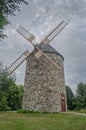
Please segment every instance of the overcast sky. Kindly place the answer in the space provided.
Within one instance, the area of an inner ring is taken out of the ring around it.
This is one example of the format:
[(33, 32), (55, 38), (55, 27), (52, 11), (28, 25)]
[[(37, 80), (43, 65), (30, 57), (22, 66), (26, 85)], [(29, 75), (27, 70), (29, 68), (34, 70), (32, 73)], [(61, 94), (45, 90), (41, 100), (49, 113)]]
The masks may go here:
[[(16, 32), (16, 29), (21, 25), (23, 26), (29, 31), (36, 36), (38, 42), (40, 38), (41, 38), (51, 30), (51, 28), (61, 21), (62, 20), (64, 20), (69, 23), (65, 29), (50, 43), (56, 50), (64, 56), (64, 60), (65, 78), (66, 85), (68, 85), (73, 89), (71, 90), (75, 90), (78, 83), (82, 82), (86, 83), (86, 0), (80, 0), (82, 1), (74, 0), (26, 0), (30, 3), (27, 5), (22, 4), (20, 8), (22, 12), (16, 12), (16, 17), (12, 16), (8, 18), (11, 23), (11, 25), (6, 26), (5, 32), (7, 35), (9, 37), (0, 42), (0, 61), (3, 61), (3, 64), (8, 66), (20, 55), (27, 49), (30, 51), (33, 49), (29, 42), (24, 39), (21, 35)], [(17, 83), (22, 84), (24, 83), (25, 69), (25, 63), (23, 63), (15, 72), (17, 80), (16, 81)]]

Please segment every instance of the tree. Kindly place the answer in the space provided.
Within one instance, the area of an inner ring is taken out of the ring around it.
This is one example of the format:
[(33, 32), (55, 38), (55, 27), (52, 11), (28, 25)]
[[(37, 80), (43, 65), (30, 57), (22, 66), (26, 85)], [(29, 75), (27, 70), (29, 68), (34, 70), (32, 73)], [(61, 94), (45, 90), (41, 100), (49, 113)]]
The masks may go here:
[(22, 101), (23, 91), (23, 86), (21, 85), (14, 85), (16, 86), (11, 86), (9, 90), (9, 95), (7, 101), (8, 99), (8, 105), (11, 109), (12, 110), (16, 110), (21, 109), (22, 105)]
[(0, 90), (3, 91), (8, 92), (9, 90), (10, 85), (15, 85), (15, 77), (13, 76), (8, 76), (8, 73), (6, 69), (0, 61)]
[(7, 93), (4, 91), (0, 90), (0, 111), (10, 110), (10, 107), (8, 106), (7, 99)]
[(70, 87), (68, 86), (66, 86), (66, 90), (67, 98), (67, 105), (69, 110), (73, 110), (75, 107), (74, 95)]
[(22, 102), (23, 88), (23, 86), (21, 85), (16, 85), (15, 82), (15, 77), (13, 76), (9, 76), (7, 71), (6, 69), (0, 61), (0, 111), (7, 110), (16, 110), (20, 108), (21, 108)]
[(24, 0), (0, 0), (0, 40), (4, 38), (4, 37), (7, 35), (3, 34), (3, 30), (5, 26), (9, 23), (8, 18), (9, 15), (15, 15), (15, 11), (17, 10), (20, 11), (19, 5), (23, 3), (27, 4), (28, 3)]
[(86, 84), (84, 84), (81, 82), (82, 83), (78, 84), (76, 92), (76, 99), (77, 107), (78, 109), (82, 109), (86, 108)]
[(11, 85), (15, 85), (15, 79), (13, 77), (9, 76), (8, 75), (8, 74), (5, 67), (3, 65), (1, 61), (0, 64), (0, 110), (8, 110), (9, 108), (7, 100), (9, 93), (9, 89)]

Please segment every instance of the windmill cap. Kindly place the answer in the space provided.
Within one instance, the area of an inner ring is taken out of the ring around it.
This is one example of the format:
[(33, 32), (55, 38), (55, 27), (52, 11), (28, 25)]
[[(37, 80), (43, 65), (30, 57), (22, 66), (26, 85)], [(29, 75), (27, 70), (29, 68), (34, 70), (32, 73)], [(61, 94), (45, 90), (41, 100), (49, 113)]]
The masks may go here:
[(40, 44), (39, 47), (43, 52), (55, 53), (56, 54), (62, 57), (63, 61), (64, 59), (64, 57), (57, 51), (50, 45), (49, 44), (45, 45), (44, 44)]

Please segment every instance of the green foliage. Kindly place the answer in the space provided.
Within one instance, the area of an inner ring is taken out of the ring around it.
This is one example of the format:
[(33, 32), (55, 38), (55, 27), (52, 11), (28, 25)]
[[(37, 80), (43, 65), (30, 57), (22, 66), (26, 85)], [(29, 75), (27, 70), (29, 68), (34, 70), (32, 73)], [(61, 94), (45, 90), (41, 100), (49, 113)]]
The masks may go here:
[(9, 23), (7, 19), (5, 18), (7, 17), (2, 14), (4, 13), (0, 11), (0, 40), (3, 39), (5, 39), (3, 38), (7, 36), (4, 34), (3, 35), (3, 30), (4, 26), (8, 24)]
[(68, 86), (66, 86), (66, 90), (67, 98), (67, 106), (69, 110), (73, 110), (75, 107), (75, 100), (74, 95), (70, 87)]
[(9, 110), (10, 109), (8, 105), (7, 99), (9, 94), (9, 88), (10, 86), (15, 84), (15, 82), (13, 78), (12, 77), (8, 77), (8, 72), (7, 74), (6, 67), (5, 69), (2, 63), (3, 62), (0, 62), (0, 110)]
[(44, 112), (36, 111), (31, 110), (33, 111), (29, 110), (23, 109), (18, 109), (17, 112), (20, 113), (37, 113), (41, 114), (39, 113), (50, 114), (58, 114), (58, 112), (46, 112), (48, 111)]
[(6, 71), (6, 67), (5, 69), (3, 65), (0, 61), (0, 111), (11, 110), (16, 110), (21, 108), (22, 100), (23, 90), (23, 86), (21, 85), (16, 85), (15, 82), (15, 77), (13, 76), (8, 76), (8, 72)]
[(7, 19), (9, 15), (15, 15), (15, 11), (17, 10), (20, 11), (19, 5), (23, 3), (27, 4), (28, 3), (24, 0), (0, 0), (0, 40), (4, 38), (6, 35), (3, 34), (3, 30), (5, 26), (9, 23), (8, 19)]
[(73, 92), (72, 91), (69, 87), (70, 86), (66, 86), (67, 100), (68, 109), (70, 110), (74, 110), (75, 108), (75, 111), (80, 112), (84, 112), (85, 114), (86, 108), (86, 84), (81, 83), (77, 85), (76, 95), (74, 96)]
[(0, 75), (0, 90), (7, 92), (9, 91), (9, 87), (12, 85), (15, 85), (15, 79), (12, 77), (8, 76), (8, 73), (4, 70)]
[(7, 93), (3, 91), (0, 90), (0, 111), (10, 110), (10, 108), (7, 104)]
[(16, 112), (21, 113), (42, 113), (37, 111), (32, 111), (24, 109), (20, 109)]
[(17, 110), (21, 108), (22, 106), (21, 107), (22, 103), (22, 99), (23, 91), (23, 86), (21, 85), (14, 85), (16, 86), (11, 86), (9, 90), (8, 103), (9, 107), (10, 105), (11, 110)]
[(8, 24), (8, 22), (5, 17), (5, 15), (4, 17), (2, 12), (0, 12), (0, 29), (3, 29), (3, 26), (7, 24)]
[(86, 84), (81, 83), (79, 84), (78, 84), (76, 92), (76, 99), (77, 109), (81, 109), (84, 108), (85, 110), (86, 106)]

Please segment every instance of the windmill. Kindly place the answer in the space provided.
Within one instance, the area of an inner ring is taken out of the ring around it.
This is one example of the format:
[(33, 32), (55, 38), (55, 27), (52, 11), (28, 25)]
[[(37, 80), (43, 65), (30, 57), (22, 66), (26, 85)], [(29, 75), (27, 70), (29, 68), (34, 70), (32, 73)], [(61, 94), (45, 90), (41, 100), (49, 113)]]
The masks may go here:
[[(23, 99), (23, 108), (35, 111), (48, 111), (52, 112), (59, 111), (66, 111), (66, 102), (64, 78), (63, 65), (64, 64), (60, 65), (59, 62), (55, 62), (53, 58), (43, 51), (43, 49), (47, 48), (49, 49), (50, 47), (51, 52), (52, 52), (56, 51), (48, 44), (66, 27), (67, 23), (64, 21), (62, 21), (38, 44), (35, 41), (35, 36), (33, 35), (24, 28), (25, 27), (20, 26), (17, 30), (18, 34), (19, 33), (34, 46), (34, 50), (30, 53), (27, 49), (19, 58), (18, 56), (17, 60), (12, 63), (8, 68), (9, 75), (10, 74), (12, 74), (26, 59), (27, 63), (26, 68), (25, 83), (25, 87)], [(43, 86), (44, 88), (45, 77), (43, 81), (42, 80), (45, 74), (45, 76), (46, 77), (50, 76), (50, 79), (46, 80), (48, 82), (52, 82), (50, 81), (51, 77), (56, 80), (58, 79), (62, 80), (59, 82), (60, 81), (56, 82), (55, 80), (56, 84), (55, 86), (56, 86), (54, 94), (52, 90), (52, 89), (48, 88), (52, 85), (48, 85), (47, 88), (47, 90), (44, 90), (44, 92), (40, 90)], [(37, 83), (36, 78), (39, 77), (39, 73), (40, 72), (41, 74), (41, 80), (38, 81), (42, 81), (37, 86), (40, 84), (42, 84), (41, 87), (37, 88), (37, 90), (35, 91), (33, 90), (36, 89), (36, 83)], [(33, 66), (33, 60), (37, 67), (35, 67), (33, 68), (35, 69), (29, 68)], [(32, 69), (31, 74), (32, 75), (33, 75), (29, 81), (30, 77), (30, 71), (27, 71), (31, 69)], [(59, 86), (60, 82), (61, 82), (63, 87), (62, 89), (64, 90), (60, 90), (60, 87), (62, 86)], [(62, 61), (63, 59), (63, 58), (58, 52), (59, 58), (56, 59), (60, 59), (60, 56)], [(54, 96), (55, 92), (56, 93), (57, 97), (55, 95), (55, 100), (52, 96)], [(53, 99), (53, 101), (51, 101), (50, 95), (53, 95), (51, 96)], [(33, 86), (33, 78), (35, 83)], [(33, 59), (32, 60), (30, 63), (29, 59)], [(47, 94), (42, 95), (42, 92)], [(30, 65), (28, 67), (28, 63), (29, 61)], [(30, 84), (30, 82), (32, 84), (32, 88)], [(45, 70), (45, 72), (41, 72), (44, 70)], [(55, 78), (59, 76), (60, 78)], [(56, 104), (56, 100), (57, 98), (57, 103)], [(42, 67), (44, 68), (42, 71)], [(41, 99), (39, 102), (39, 98)], [(40, 64), (41, 67), (39, 67)], [(38, 73), (38, 68), (39, 70), (39, 71)], [(48, 92), (45, 91), (49, 90), (48, 91)], [(33, 57), (35, 58), (30, 58)], [(29, 72), (29, 77), (28, 75)], [(35, 80), (34, 78), (35, 75)], [(32, 94), (32, 99), (31, 97)], [(36, 73), (35, 71), (36, 69)], [(56, 76), (57, 74), (58, 76)], [(38, 94), (37, 92), (38, 90)], [(34, 87), (35, 85), (35, 88)], [(55, 104), (57, 105), (54, 105)]]

